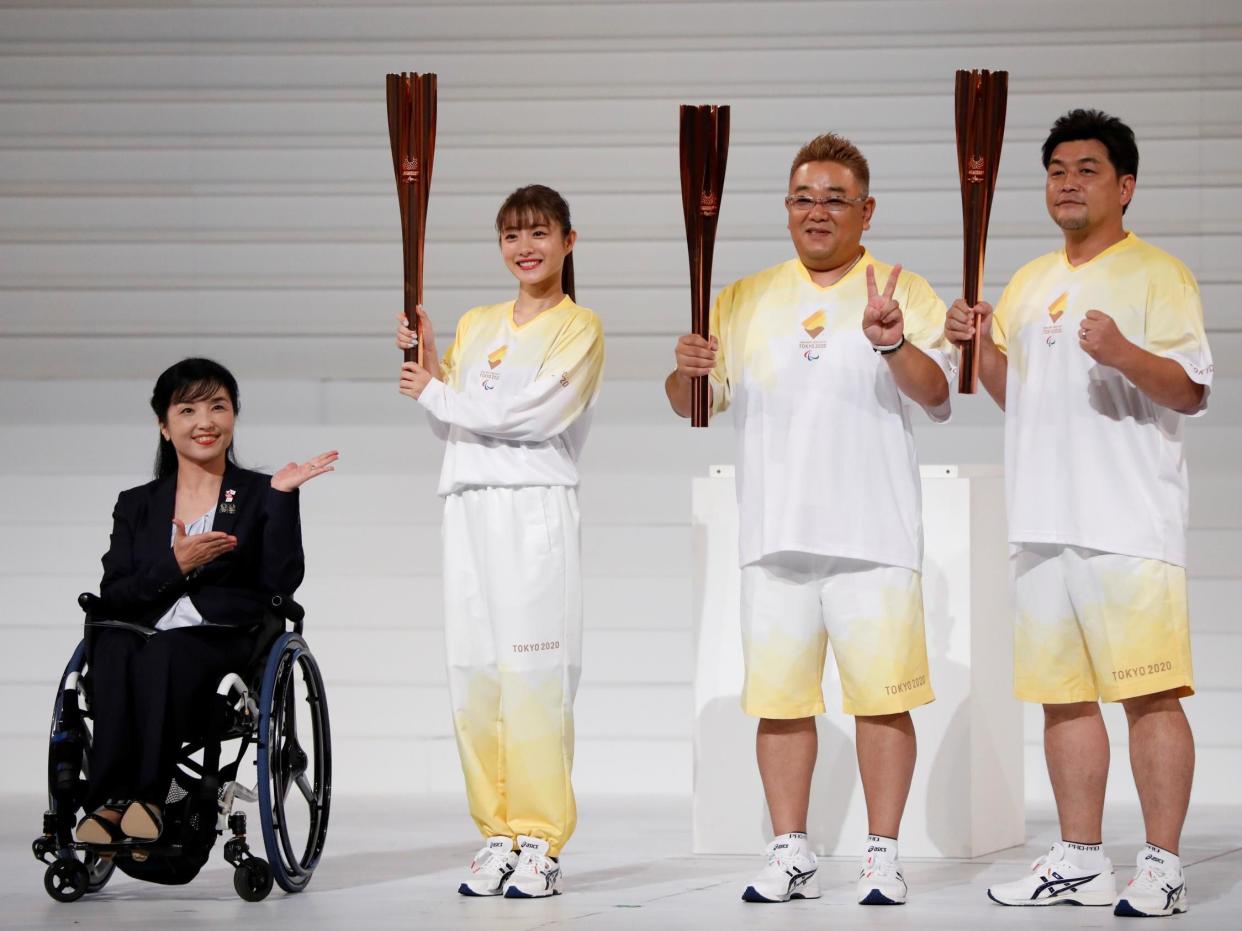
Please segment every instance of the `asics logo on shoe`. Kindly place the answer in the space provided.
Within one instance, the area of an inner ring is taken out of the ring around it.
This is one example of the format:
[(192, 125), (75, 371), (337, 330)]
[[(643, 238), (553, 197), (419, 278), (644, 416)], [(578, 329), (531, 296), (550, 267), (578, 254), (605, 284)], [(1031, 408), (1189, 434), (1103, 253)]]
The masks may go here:
[(544, 873), (546, 888), (551, 889), (559, 875), (560, 871), (559, 868), (554, 868)]
[(802, 872), (795, 869), (786, 872), (791, 876), (787, 892), (791, 893), (800, 888), (804, 887), (815, 874), (817, 871), (813, 870)]
[(1184, 883), (1175, 887), (1166, 883), (1162, 890), (1166, 895), (1165, 909), (1171, 907), (1174, 899), (1178, 897), (1184, 888)]
[(1054, 873), (1055, 879), (1046, 881), (1034, 890), (1031, 899), (1038, 898), (1046, 892), (1049, 897), (1056, 897), (1075, 890), (1097, 878), (1098, 874), (1067, 879), (1061, 877)]
[(772, 849), (773, 851), (789, 849), (789, 844), (784, 843), (780, 844), (774, 845)]
[(1145, 861), (1149, 861), (1164, 865), (1165, 861), (1164, 860), (1150, 853), (1145, 856)]

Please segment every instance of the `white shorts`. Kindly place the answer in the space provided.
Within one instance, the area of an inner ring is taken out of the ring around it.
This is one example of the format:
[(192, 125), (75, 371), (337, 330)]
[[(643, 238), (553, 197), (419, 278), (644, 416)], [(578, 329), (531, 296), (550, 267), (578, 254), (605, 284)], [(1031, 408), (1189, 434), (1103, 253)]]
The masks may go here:
[(907, 568), (803, 553), (779, 553), (741, 568), (741, 621), (746, 672), (741, 705), (747, 714), (763, 718), (794, 719), (823, 714), (825, 707), (821, 684), (828, 645), (830, 641), (841, 680), (845, 714), (869, 716), (898, 713), (935, 700), (931, 689), (924, 632), (921, 574)]
[(1185, 568), (1161, 561), (1056, 544), (1025, 544), (1015, 547), (1010, 559), (1017, 615), (1015, 630), (1015, 694), (1020, 700), (1051, 704), (1103, 700), (1112, 702), (1174, 689), (1182, 697), (1194, 694)]

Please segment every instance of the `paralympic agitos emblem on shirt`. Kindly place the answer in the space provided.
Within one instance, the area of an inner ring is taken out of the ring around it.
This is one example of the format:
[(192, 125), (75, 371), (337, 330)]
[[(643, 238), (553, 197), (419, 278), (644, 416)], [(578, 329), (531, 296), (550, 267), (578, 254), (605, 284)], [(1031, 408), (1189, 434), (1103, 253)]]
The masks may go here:
[(824, 332), (826, 325), (826, 313), (821, 307), (801, 322), (802, 327), (811, 339), (799, 341), (799, 348), (807, 362), (814, 362), (820, 358), (820, 350), (826, 347), (826, 342), (817, 338)]

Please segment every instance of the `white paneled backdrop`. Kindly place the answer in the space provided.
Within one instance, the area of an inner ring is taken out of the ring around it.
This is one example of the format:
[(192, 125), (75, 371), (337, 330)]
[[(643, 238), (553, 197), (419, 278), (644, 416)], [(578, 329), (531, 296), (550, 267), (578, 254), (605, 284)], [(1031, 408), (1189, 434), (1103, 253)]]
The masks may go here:
[[(576, 216), (579, 300), (601, 312), (608, 335), (608, 367), (594, 432), (582, 465), (587, 628), (576, 778), (581, 792), (689, 792), (691, 762), (689, 478), (733, 457), (729, 426), (694, 433), (667, 411), (661, 391), (675, 336), (688, 325), (688, 277), (678, 190), (676, 105), (682, 101), (732, 104), (732, 141), (715, 268), (717, 286), (791, 255), (780, 202), (790, 157), (805, 139), (829, 129), (849, 135), (870, 158), (878, 207), (869, 243), (878, 255), (924, 274), (950, 300), (960, 278), (960, 217), (953, 137), (952, 77), (955, 67), (1008, 68), (1011, 76), (1007, 138), (992, 226), (985, 292), (993, 299), (1017, 265), (1059, 243), (1043, 208), (1038, 146), (1054, 117), (1072, 106), (1097, 106), (1127, 118), (1140, 136), (1142, 162), (1131, 227), (1188, 262), (1200, 281), (1219, 375), (1209, 414), (1188, 427), (1192, 471), (1191, 592), (1199, 696), (1187, 702), (1199, 743), (1198, 802), (1233, 801), (1242, 759), (1242, 630), (1242, 364), (1242, 6), (1235, 0), (1042, 0), (888, 0), (760, 3), (644, 0), (404, 2), (0, 2), (0, 676), (1, 790), (38, 790), (53, 683), (80, 630), (74, 595), (97, 584), (115, 492), (145, 479), (156, 440), (147, 395), (160, 369), (186, 354), (209, 354), (235, 369), (244, 390), (238, 450), (244, 463), (267, 467), (337, 446), (340, 469), (305, 490), (308, 634), (328, 677), (339, 791), (457, 790), (459, 781), (442, 668), (436, 475), (440, 453), (411, 402), (396, 396), (392, 322), (400, 300), (400, 240), (384, 109), (384, 73), (410, 69), (440, 74), (440, 119), (427, 252), (427, 304), (444, 343), (462, 310), (513, 294), (490, 228), (496, 206), (512, 187), (539, 180), (564, 191)], [(952, 425), (918, 430), (923, 462), (1000, 462), (1000, 418), (984, 398), (959, 398)], [(1050, 800), (1034, 713), (1027, 719), (1028, 796)], [(1122, 721), (1112, 712), (1114, 798), (1132, 798)]]

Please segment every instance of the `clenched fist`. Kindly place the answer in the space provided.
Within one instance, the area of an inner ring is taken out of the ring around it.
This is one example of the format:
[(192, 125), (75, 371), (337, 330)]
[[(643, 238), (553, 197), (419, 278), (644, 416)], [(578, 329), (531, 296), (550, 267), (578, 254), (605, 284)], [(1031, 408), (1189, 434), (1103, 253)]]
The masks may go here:
[(1092, 309), (1087, 311), (1078, 331), (1079, 343), (1084, 352), (1100, 364), (1118, 368), (1133, 345), (1121, 332), (1113, 318), (1099, 310)]

